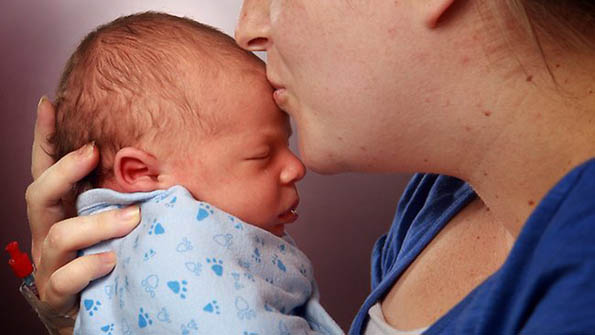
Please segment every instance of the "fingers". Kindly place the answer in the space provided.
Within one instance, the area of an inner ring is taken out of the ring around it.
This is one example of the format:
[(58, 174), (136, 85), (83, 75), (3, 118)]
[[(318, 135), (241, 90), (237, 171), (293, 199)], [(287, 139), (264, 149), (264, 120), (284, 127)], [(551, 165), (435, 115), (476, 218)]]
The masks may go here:
[(112, 269), (115, 263), (115, 257), (113, 253), (106, 253), (75, 258), (77, 250), (117, 237), (124, 236), (137, 226), (140, 220), (140, 210), (138, 206), (132, 206), (128, 208), (104, 212), (96, 215), (76, 217), (56, 223), (49, 231), (43, 245), (41, 254), (42, 256), (36, 272), (36, 282), (40, 293), (40, 297), (58, 311), (67, 312), (71, 310), (75, 304), (77, 295), (89, 282), (106, 274)]
[(118, 237), (124, 236), (137, 226), (140, 220), (140, 210), (138, 206), (132, 206), (125, 209), (105, 212), (96, 215), (75, 217), (58, 223), (52, 226), (47, 235), (42, 247), (42, 264), (43, 268), (52, 271), (61, 267), (75, 257), (78, 250), (91, 246), (103, 241)]
[(48, 141), (49, 137), (55, 132), (55, 110), (53, 106), (46, 96), (43, 96), (38, 103), (37, 112), (37, 117), (35, 125), (34, 138), (32, 150), (32, 163), (31, 170), (34, 179), (37, 179), (41, 174), (54, 163), (51, 154), (53, 154), (54, 150), (53, 146)]
[(92, 280), (99, 278), (109, 273), (114, 267), (116, 263), (116, 255), (112, 252), (84, 256), (75, 259), (54, 272), (49, 279), (45, 288), (41, 294), (41, 300), (46, 302), (55, 311), (61, 313), (66, 313), (72, 310), (77, 302), (78, 293), (84, 289)]
[(27, 209), (30, 227), (32, 234), (32, 252), (35, 260), (39, 254), (38, 246), (46, 236), (48, 231), (53, 224), (65, 218), (68, 209), (63, 206), (61, 199), (71, 191), (73, 185), (94, 169), (98, 162), (99, 158), (98, 152), (93, 144), (89, 144), (76, 151), (69, 153), (56, 163), (45, 170), (26, 190)]
[(98, 162), (98, 155), (94, 143), (89, 143), (76, 151), (69, 153), (47, 169), (29, 186), (35, 189), (29, 197), (33, 205), (44, 208), (52, 206), (56, 204), (72, 189), (73, 185), (83, 178), (93, 170)]

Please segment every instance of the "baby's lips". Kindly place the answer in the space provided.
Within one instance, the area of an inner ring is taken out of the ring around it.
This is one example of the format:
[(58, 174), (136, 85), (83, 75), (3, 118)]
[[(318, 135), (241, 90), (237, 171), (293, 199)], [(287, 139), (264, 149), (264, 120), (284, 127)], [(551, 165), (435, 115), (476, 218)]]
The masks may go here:
[(279, 216), (280, 223), (285, 224), (293, 223), (294, 222), (298, 219), (299, 215), (295, 209), (292, 209), (280, 215)]
[(297, 208), (299, 204), (299, 199), (297, 199), (294, 203), (287, 211), (283, 213), (278, 216), (282, 224), (286, 224), (295, 222), (298, 219), (299, 215), (297, 212)]

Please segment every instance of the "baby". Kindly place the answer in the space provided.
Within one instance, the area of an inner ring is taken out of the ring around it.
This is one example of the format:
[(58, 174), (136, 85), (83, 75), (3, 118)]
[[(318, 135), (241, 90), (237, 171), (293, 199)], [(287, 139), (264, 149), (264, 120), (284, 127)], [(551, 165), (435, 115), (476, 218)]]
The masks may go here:
[(74, 334), (335, 334), (343, 333), (320, 305), (310, 262), (284, 232), (284, 225), (295, 221), (299, 199), (295, 185), (305, 174), (304, 166), (287, 146), (291, 132), (287, 116), (278, 109), (272, 99), (272, 90), (266, 79), (264, 64), (254, 55), (239, 48), (231, 38), (216, 30), (185, 18), (150, 12), (120, 18), (91, 32), (81, 43), (68, 62), (57, 92), (56, 133), (53, 138), (57, 158), (88, 142), (95, 141), (101, 153), (101, 162), (95, 172), (77, 186), (73, 192), (79, 195), (76, 208), (81, 216), (135, 204), (141, 207), (142, 221), (129, 235), (80, 251), (85, 254), (115, 250), (119, 261), (112, 273), (91, 283), (82, 293), (80, 310)]

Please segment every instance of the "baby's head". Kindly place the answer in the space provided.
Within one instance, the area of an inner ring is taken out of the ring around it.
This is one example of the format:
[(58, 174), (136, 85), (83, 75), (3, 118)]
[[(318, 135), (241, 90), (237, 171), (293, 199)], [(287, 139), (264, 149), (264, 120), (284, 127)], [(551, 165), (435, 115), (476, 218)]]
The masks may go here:
[(214, 29), (191, 20), (165, 14), (149, 12), (120, 18), (91, 32), (81, 43), (68, 62), (59, 85), (56, 100), (56, 132), (52, 139), (55, 146), (57, 159), (88, 142), (95, 141), (101, 155), (99, 167), (76, 187), (75, 193), (94, 187), (106, 187), (122, 192), (146, 192), (182, 184), (198, 199), (207, 202), (244, 220), (278, 235), (283, 234), (283, 225), (297, 219), (294, 210), (299, 200), (295, 185), (305, 174), (303, 163), (287, 147), (291, 131), (287, 116), (277, 108), (272, 97), (272, 89), (266, 79), (264, 64), (256, 57), (238, 47), (233, 39)]

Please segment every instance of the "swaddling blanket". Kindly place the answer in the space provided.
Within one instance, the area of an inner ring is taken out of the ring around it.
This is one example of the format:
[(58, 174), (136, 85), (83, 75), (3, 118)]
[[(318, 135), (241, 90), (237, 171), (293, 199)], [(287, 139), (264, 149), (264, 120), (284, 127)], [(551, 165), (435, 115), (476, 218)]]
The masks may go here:
[(169, 189), (145, 193), (125, 194), (106, 189), (93, 189), (82, 194), (77, 201), (78, 215), (88, 215), (136, 203), (141, 206), (141, 222), (129, 235), (98, 244), (79, 253), (90, 254), (113, 250), (119, 255), (117, 265), (109, 275), (94, 281), (82, 292), (80, 309), (75, 326), (75, 334), (184, 334), (236, 334), (241, 335), (344, 334), (321, 306), (309, 259), (299, 250), (288, 235), (280, 238), (260, 228), (243, 222), (237, 218), (206, 203), (195, 200), (185, 188), (176, 186)]

